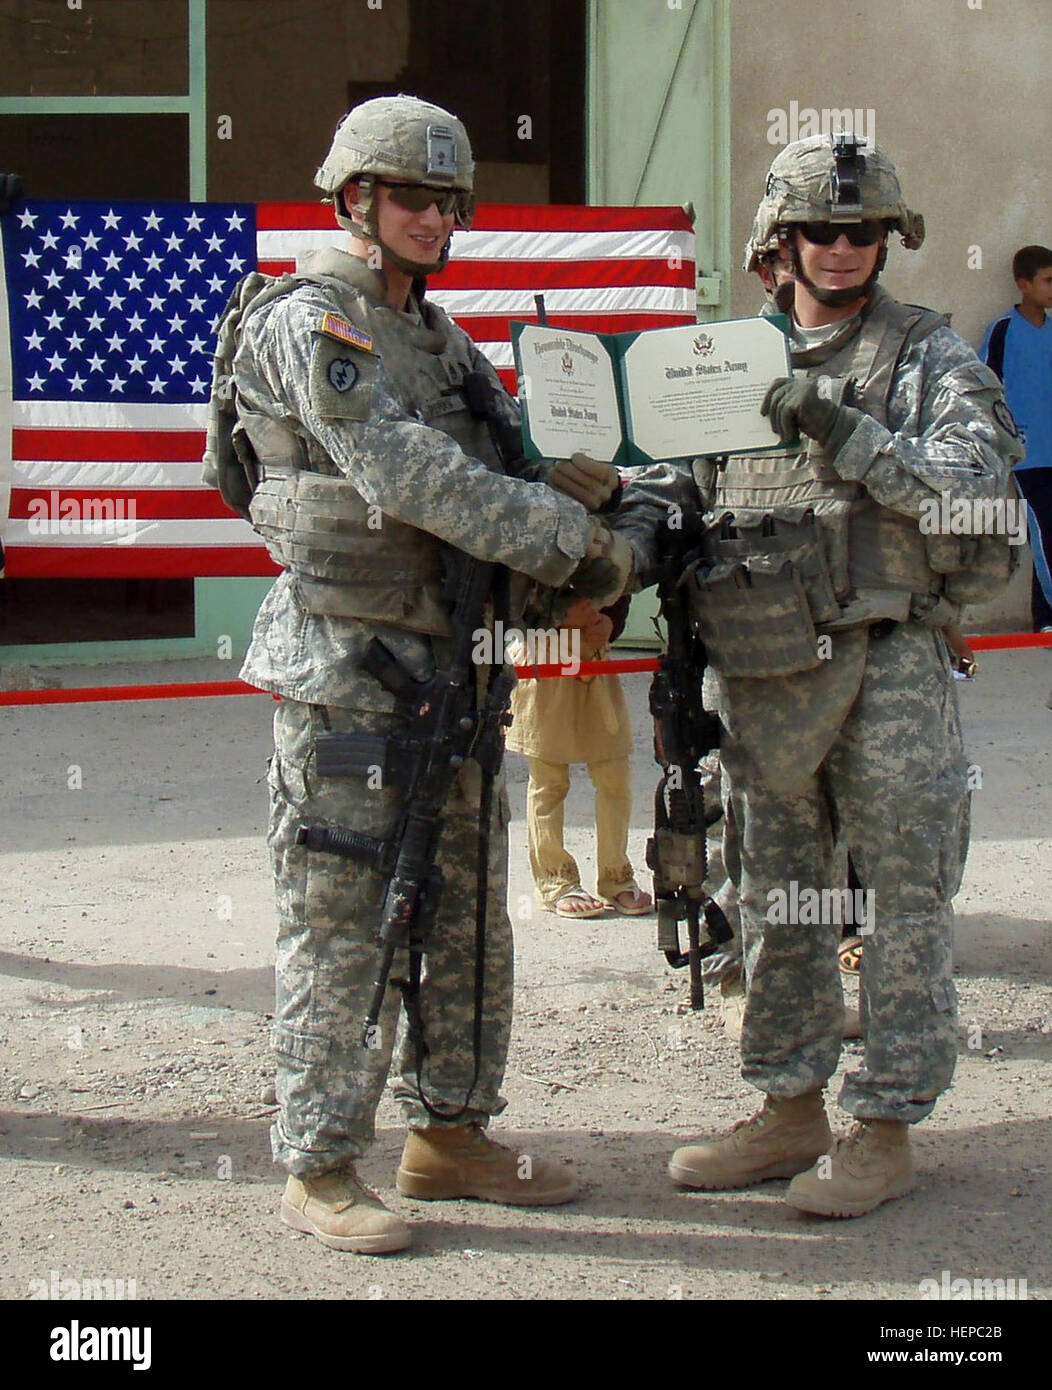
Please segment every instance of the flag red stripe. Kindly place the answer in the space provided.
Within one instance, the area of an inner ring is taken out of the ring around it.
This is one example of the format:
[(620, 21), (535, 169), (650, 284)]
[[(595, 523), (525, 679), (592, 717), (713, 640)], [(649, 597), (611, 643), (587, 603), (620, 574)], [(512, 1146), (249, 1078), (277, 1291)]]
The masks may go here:
[(127, 546), (84, 547), (66, 548), (59, 546), (24, 547), (13, 545), (6, 548), (6, 578), (177, 578), (275, 575), (279, 571), (262, 545), (249, 547), (149, 547), (135, 544)]
[(333, 207), (318, 201), (308, 202), (297, 202), (259, 203), (256, 208), (256, 231), (287, 230), (331, 230), (338, 235), (341, 230), (336, 222)]
[(114, 515), (121, 519), (128, 517), (127, 504), (134, 502), (136, 520), (228, 519), (234, 514), (226, 507), (219, 492), (213, 488), (189, 489), (124, 489), (111, 487), (91, 489), (44, 487), (33, 489), (17, 487), (11, 489), (9, 514), (14, 520), (40, 516), (39, 506), (30, 510), (29, 502), (44, 499), (48, 505), (48, 517), (62, 519), (61, 506), (67, 501), (98, 503), (110, 500), (122, 503), (125, 510), (115, 510)]
[(694, 263), (687, 261), (672, 267), (665, 258), (609, 258), (604, 260), (556, 261), (522, 260), (451, 260), (444, 271), (429, 278), (429, 290), (480, 289), (494, 291), (513, 289), (579, 289), (590, 290), (612, 287), (668, 286), (689, 288), (694, 286)]
[[(497, 205), (482, 203), (477, 208), (473, 223), (473, 229), (491, 231), (542, 230), (576, 231), (693, 230), (693, 225), (682, 208), (677, 206), (651, 207), (616, 207), (565, 205)], [(262, 203), (257, 206), (257, 230), (338, 230), (331, 206), (317, 202), (296, 203)]]
[[(553, 314), (548, 320), (549, 326), (580, 332), (608, 333), (633, 331), (676, 326), (695, 322), (694, 315), (666, 313), (614, 313), (605, 314), (584, 314), (562, 313)], [(510, 325), (514, 322), (538, 323), (537, 316), (523, 313), (515, 315), (454, 315), (459, 326), (478, 343), (510, 340)]]
[(544, 230), (614, 232), (618, 231), (655, 230), (693, 231), (693, 224), (680, 206), (648, 207), (557, 205), (518, 205), (481, 203), (478, 207), (473, 222), (473, 229), (491, 231)]
[(12, 432), (12, 454), (15, 459), (27, 461), (160, 462), (199, 462), (204, 451), (205, 435), (204, 430), (183, 430), (161, 431), (137, 430), (15, 428)]

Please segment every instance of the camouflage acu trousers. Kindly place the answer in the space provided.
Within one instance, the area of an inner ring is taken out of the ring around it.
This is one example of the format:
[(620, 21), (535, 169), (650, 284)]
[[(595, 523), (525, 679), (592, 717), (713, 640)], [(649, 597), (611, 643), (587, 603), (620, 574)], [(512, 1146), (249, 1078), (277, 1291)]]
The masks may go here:
[(871, 639), (861, 690), (816, 774), (791, 794), (772, 791), (739, 743), (726, 738), (722, 756), (741, 840), (741, 916), (748, 988), (742, 1035), (742, 1076), (774, 1097), (793, 1097), (823, 1086), (837, 1066), (841, 1046), (842, 995), (835, 953), (842, 929), (837, 922), (773, 922), (772, 900), (795, 889), (844, 889), (834, 845), (838, 838), (850, 852), (863, 886), (874, 893), (871, 934), (866, 934), (861, 976), (861, 1011), (865, 1037), (864, 1064), (845, 1078), (839, 1103), (855, 1117), (915, 1122), (927, 1116), (952, 1079), (957, 1053), (955, 995), (952, 977), (952, 898), (960, 885), (969, 831), (966, 772), (954, 686), (941, 634), (909, 622), (882, 639)]
[[(362, 1048), (361, 1036), (379, 960), (375, 939), (385, 886), (378, 873), (353, 861), (295, 844), (301, 823), (340, 826), (382, 838), (394, 828), (406, 793), (391, 787), (370, 788), (365, 777), (318, 777), (313, 743), (325, 713), (334, 732), (388, 734), (394, 726), (393, 716), (371, 711), (316, 707), (284, 699), (275, 713), (275, 753), (269, 772), (271, 809), (268, 839), (275, 879), (278, 916), (274, 1042), (277, 1064), (276, 1090), (280, 1113), (271, 1131), (274, 1159), (296, 1175), (324, 1172), (361, 1155), (374, 1136), (374, 1114), (390, 1068), (401, 1007), (398, 988), (389, 988), (375, 1047)], [(446, 880), (438, 916), (428, 943), (421, 1006), (429, 1054), (422, 1070), (423, 1092), (431, 1104), (450, 1112), (462, 1107), (472, 1085), (475, 975), (475, 918), (480, 776), (476, 763), (468, 761), (448, 801), (437, 859)], [(468, 1111), (453, 1123), (485, 1123), (506, 1104), (499, 1094), (510, 1036), (513, 958), (510, 922), (507, 913), (507, 803), (502, 778), (495, 796), (490, 836), (482, 1039), (479, 1073)], [(403, 1037), (398, 1064), (401, 1075), (395, 1087), (410, 1125), (435, 1124), (418, 1097), (415, 1052)], [(406, 953), (397, 953), (392, 978), (406, 973)]]

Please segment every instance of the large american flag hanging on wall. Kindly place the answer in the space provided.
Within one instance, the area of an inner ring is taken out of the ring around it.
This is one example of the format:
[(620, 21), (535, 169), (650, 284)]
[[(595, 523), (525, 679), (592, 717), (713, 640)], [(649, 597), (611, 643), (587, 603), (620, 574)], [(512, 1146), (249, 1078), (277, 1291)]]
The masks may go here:
[[(344, 242), (327, 206), (314, 203), (200, 204), (23, 202), (0, 219), (0, 528), (8, 577), (176, 577), (271, 574), (276, 570), (250, 526), (227, 511), (218, 492), (201, 484), (200, 471), (216, 320), (237, 280), (253, 267), (275, 274), (294, 269), (297, 257), (316, 247)], [(693, 322), (695, 314), (694, 237), (688, 217), (678, 208), (482, 205), (470, 232), (455, 232), (450, 266), (430, 281), (429, 295), (459, 322), (498, 369), (508, 390), (515, 391), (508, 323), (536, 319), (534, 296), (543, 292), (549, 321), (584, 331), (615, 332)]]

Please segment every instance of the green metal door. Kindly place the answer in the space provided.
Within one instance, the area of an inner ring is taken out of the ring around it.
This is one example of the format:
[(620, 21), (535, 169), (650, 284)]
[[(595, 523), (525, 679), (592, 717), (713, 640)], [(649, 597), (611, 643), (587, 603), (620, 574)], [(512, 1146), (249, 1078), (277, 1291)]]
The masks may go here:
[[(589, 204), (638, 205), (690, 204), (694, 207), (700, 320), (719, 318), (730, 259), (729, 138), (729, 0), (590, 0), (588, 42), (588, 115), (587, 182)], [(653, 589), (635, 598), (623, 645), (656, 646), (653, 619), (657, 606)]]

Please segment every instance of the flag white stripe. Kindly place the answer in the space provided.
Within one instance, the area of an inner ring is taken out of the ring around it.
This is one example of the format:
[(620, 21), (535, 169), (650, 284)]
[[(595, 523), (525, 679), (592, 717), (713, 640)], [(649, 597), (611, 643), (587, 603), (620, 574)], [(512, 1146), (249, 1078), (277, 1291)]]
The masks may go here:
[(84, 532), (80, 532), (81, 523), (65, 519), (53, 522), (56, 528), (61, 524), (62, 530), (52, 534), (38, 534), (44, 524), (36, 518), (13, 519), (9, 522), (10, 530), (5, 540), (8, 545), (30, 547), (89, 547), (112, 546), (123, 548), (138, 546), (246, 546), (260, 548), (260, 539), (246, 521), (232, 517), (228, 519), (155, 520), (138, 518), (124, 522), (83, 522)]
[(200, 462), (167, 463), (130, 461), (116, 462), (90, 462), (75, 460), (15, 460), (12, 472), (12, 486), (18, 488), (51, 489), (109, 489), (148, 490), (186, 490), (203, 488)]
[(504, 290), (473, 289), (429, 291), (429, 297), (452, 316), (520, 313), (535, 314), (534, 294), (543, 293), (548, 314), (609, 314), (643, 312), (687, 314), (693, 320), (696, 310), (695, 290), (691, 287), (659, 286), (618, 286), (598, 288), (545, 289), (539, 285), (535, 288)]
[(339, 249), (345, 249), (350, 236), (335, 227), (330, 230), (301, 230), (295, 229), (261, 230), (257, 232), (257, 252), (259, 261), (285, 260), (296, 261), (308, 252), (335, 246)]
[[(517, 230), (513, 231), (459, 230), (454, 232), (451, 253), (454, 259), (535, 261), (558, 260), (594, 260), (650, 258), (666, 263), (674, 249), (681, 263), (692, 263), (694, 259), (693, 233), (649, 229), (622, 232)], [(342, 246), (346, 235), (335, 230), (307, 231), (282, 229), (260, 231), (256, 237), (260, 261), (295, 260), (307, 252), (335, 245)]]
[(451, 254), (454, 259), (528, 261), (654, 259), (666, 264), (674, 250), (681, 265), (694, 261), (694, 234), (683, 232), (675, 233), (657, 229), (619, 232), (529, 231), (492, 231), (484, 230), (458, 231), (454, 233)]
[(81, 401), (69, 402), (24, 400), (14, 402), (12, 422), (15, 428), (68, 429), (102, 429), (156, 431), (179, 430), (203, 430), (207, 422), (207, 404), (135, 403), (116, 403)]
[(495, 369), (506, 368), (510, 369), (514, 367), (513, 349), (510, 342), (481, 342), (476, 341), (475, 345)]

